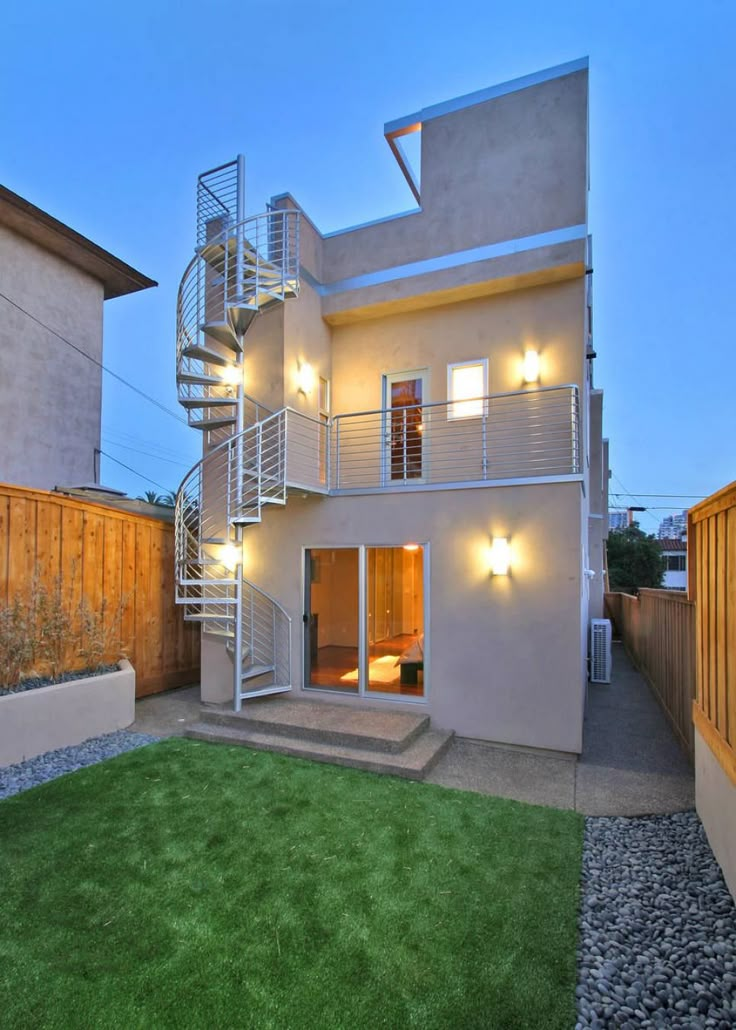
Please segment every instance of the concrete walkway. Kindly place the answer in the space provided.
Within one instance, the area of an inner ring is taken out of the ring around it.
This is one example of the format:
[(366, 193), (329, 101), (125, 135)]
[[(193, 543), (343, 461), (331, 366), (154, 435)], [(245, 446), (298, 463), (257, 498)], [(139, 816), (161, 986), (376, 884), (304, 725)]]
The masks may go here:
[[(615, 644), (612, 684), (589, 684), (583, 748), (581, 760), (457, 739), (428, 775), (427, 782), (581, 812), (586, 815), (634, 815), (664, 814), (694, 808), (694, 774), (646, 682), (632, 666), (620, 644)], [(136, 721), (129, 729), (159, 736), (182, 735), (186, 726), (199, 719), (199, 687), (193, 686), (139, 700), (136, 705)]]

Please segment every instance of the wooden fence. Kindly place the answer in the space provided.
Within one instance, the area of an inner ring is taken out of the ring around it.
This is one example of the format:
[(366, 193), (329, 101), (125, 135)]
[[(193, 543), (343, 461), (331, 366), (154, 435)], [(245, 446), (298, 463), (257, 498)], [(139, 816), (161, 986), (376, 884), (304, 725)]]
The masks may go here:
[(694, 736), (692, 720), (692, 707), (695, 696), (695, 604), (684, 592), (648, 589), (641, 589), (638, 597), (620, 593), (606, 593), (606, 603), (609, 615), (618, 631), (628, 655), (647, 680), (670, 722), (676, 735), (692, 760), (694, 756)]
[(693, 721), (732, 782), (736, 783), (736, 481), (691, 509), (688, 518), (688, 569), (689, 593), (696, 603), (696, 670), (697, 692), (693, 707)]
[(50, 590), (60, 576), (73, 606), (85, 597), (96, 611), (104, 597), (113, 611), (123, 601), (121, 636), (136, 672), (136, 693), (138, 697), (199, 680), (200, 633), (198, 624), (186, 623), (174, 601), (174, 528), (169, 522), (58, 494), (0, 484), (0, 604), (27, 592), (36, 575)]

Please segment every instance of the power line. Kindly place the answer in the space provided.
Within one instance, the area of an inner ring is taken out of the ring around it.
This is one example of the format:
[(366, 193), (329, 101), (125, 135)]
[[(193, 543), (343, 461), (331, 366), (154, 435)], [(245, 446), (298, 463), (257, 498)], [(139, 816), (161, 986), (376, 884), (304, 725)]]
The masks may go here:
[[(706, 495), (671, 494), (649, 494), (636, 492), (635, 496), (639, 498), (650, 498), (663, 499), (667, 498), (674, 499), (681, 499), (704, 500)], [(618, 483), (622, 483), (619, 479)], [(618, 494), (614, 494), (614, 496), (618, 496)]]
[(122, 448), (146, 456), (155, 460), (166, 462), (170, 464), (178, 465), (184, 468), (190, 468), (189, 464), (165, 457), (124, 444), (109, 439), (108, 441), (109, 445), (121, 447)]
[(73, 343), (15, 302), (9, 297), (0, 291), (0, 297), (3, 297), (6, 301), (33, 321), (105, 372), (170, 416), (188, 427), (188, 422), (176, 413), (148, 394), (108, 368), (101, 362)]
[(134, 469), (130, 466), (120, 461), (102, 450), (96, 452), (116, 463), (135, 475), (169, 493), (169, 488), (158, 482), (153, 480)]

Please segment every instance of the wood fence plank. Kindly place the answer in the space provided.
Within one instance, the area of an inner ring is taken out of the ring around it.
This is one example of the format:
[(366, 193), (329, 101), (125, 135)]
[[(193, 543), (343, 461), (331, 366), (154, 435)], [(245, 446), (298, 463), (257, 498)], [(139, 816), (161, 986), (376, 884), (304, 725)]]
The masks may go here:
[(53, 589), (53, 578), (61, 575), (64, 595), (73, 611), (78, 608), (83, 592), (97, 608), (105, 597), (109, 608), (116, 608), (121, 597), (127, 597), (122, 623), (122, 634), (129, 645), (129, 655), (144, 693), (189, 683), (198, 678), (199, 646), (199, 625), (183, 622), (183, 610), (174, 604), (173, 527), (170, 523), (66, 495), (0, 484), (0, 604), (17, 591), (24, 596), (30, 591), (36, 566), (48, 590)]
[(727, 607), (725, 633), (726, 659), (726, 687), (728, 718), (728, 742), (732, 747), (736, 747), (736, 505), (727, 512), (726, 527), (726, 542), (725, 566), (723, 574), (726, 585), (725, 602)]

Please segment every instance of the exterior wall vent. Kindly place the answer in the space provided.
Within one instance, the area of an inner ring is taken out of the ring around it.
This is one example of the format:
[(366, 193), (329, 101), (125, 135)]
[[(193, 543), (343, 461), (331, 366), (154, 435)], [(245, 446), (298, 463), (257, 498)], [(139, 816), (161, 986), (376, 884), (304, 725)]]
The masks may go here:
[(590, 681), (600, 683), (611, 683), (611, 645), (612, 633), (610, 619), (591, 619), (590, 646)]

